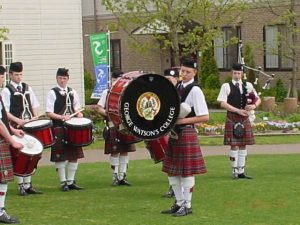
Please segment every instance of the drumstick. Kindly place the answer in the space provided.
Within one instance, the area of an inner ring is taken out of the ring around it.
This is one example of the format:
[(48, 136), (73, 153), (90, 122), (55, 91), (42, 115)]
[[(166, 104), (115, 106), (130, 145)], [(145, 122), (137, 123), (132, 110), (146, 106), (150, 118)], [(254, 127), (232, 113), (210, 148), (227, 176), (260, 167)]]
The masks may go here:
[(69, 116), (71, 118), (78, 114), (78, 113), (83, 111), (85, 109), (83, 108), (78, 111), (74, 113)]

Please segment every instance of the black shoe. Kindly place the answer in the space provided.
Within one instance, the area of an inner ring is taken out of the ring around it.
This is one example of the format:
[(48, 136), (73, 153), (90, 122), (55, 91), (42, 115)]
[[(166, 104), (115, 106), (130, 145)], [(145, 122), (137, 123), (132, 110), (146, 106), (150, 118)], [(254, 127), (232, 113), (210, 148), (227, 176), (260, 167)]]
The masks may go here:
[(161, 214), (173, 214), (177, 212), (181, 207), (175, 203), (175, 204), (171, 206), (171, 208), (167, 210), (161, 211)]
[(81, 190), (85, 188), (78, 186), (75, 182), (69, 185), (68, 186), (69, 190)]
[(27, 196), (28, 194), (25, 189), (23, 184), (19, 184), (19, 192), (20, 196)]
[(19, 223), (21, 222), (16, 218), (7, 214), (5, 211), (1, 211), (4, 213), (0, 216), (0, 223), (10, 224), (14, 224)]
[(177, 217), (185, 216), (192, 213), (192, 208), (188, 208), (183, 204), (176, 212), (171, 215)]
[(26, 193), (29, 194), (44, 194), (42, 192), (37, 190), (32, 186), (28, 187), (30, 188), (25, 189)]
[(254, 179), (250, 176), (248, 176), (243, 173), (242, 174), (238, 174), (238, 179)]
[(125, 179), (120, 180), (118, 181), (118, 185), (122, 186), (121, 185), (131, 186), (131, 184)]
[(174, 192), (171, 186), (170, 186), (168, 191), (162, 196), (164, 197), (171, 198), (175, 196)]
[(67, 182), (63, 182), (61, 186), (61, 191), (65, 191), (63, 192), (69, 191), (69, 188)]

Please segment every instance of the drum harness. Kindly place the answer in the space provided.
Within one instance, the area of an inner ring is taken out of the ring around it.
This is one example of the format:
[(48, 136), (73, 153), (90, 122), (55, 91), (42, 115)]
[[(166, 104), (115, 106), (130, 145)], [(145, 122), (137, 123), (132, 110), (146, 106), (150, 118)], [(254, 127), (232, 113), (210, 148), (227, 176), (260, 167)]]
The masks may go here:
[[(170, 134), (171, 138), (176, 139), (178, 139), (178, 134), (185, 128), (194, 128), (194, 125), (192, 124), (184, 124), (180, 125), (175, 125), (171, 130)], [(198, 86), (199, 85), (195, 82), (192, 83), (188, 85), (184, 88), (182, 86), (182, 90), (178, 91), (181, 93), (179, 93), (181, 98), (181, 102), (184, 102), (186, 99), (188, 95), (194, 86)], [(177, 88), (181, 85), (183, 84), (179, 83), (176, 85), (176, 89)], [(194, 110), (192, 106), (192, 111), (189, 115), (194, 113)]]

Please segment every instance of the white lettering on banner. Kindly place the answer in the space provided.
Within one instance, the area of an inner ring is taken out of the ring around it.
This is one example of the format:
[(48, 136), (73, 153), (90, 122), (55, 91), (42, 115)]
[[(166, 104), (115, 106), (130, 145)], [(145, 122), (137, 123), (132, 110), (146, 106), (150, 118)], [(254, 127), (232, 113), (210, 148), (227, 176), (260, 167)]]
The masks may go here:
[(158, 135), (159, 135), (159, 130), (157, 129), (150, 131), (148, 131), (141, 129), (138, 127), (134, 125), (133, 129), (134, 131), (135, 132), (144, 137), (152, 137)]
[(173, 107), (171, 107), (170, 110), (169, 115), (167, 119), (164, 123), (160, 128), (161, 133), (162, 132), (167, 128), (168, 128), (173, 120), (175, 112), (175, 108)]
[(124, 106), (124, 113), (126, 122), (129, 127), (130, 127), (134, 124), (133, 123), (130, 116), (129, 109), (129, 103), (125, 103)]
[(155, 137), (159, 136), (159, 134), (163, 132), (170, 127), (171, 124), (174, 119), (175, 111), (176, 111), (175, 107), (170, 107), (169, 115), (168, 116), (164, 123), (157, 129), (151, 130), (146, 130), (142, 129), (134, 124), (130, 116), (130, 104), (127, 102), (125, 102), (123, 106), (124, 112), (125, 122), (129, 128), (133, 129), (133, 132), (143, 137)]
[(102, 55), (103, 54), (103, 50), (98, 51), (100, 50), (99, 49), (101, 46), (101, 42), (97, 41), (95, 41), (93, 42), (94, 48), (94, 50), (97, 55)]

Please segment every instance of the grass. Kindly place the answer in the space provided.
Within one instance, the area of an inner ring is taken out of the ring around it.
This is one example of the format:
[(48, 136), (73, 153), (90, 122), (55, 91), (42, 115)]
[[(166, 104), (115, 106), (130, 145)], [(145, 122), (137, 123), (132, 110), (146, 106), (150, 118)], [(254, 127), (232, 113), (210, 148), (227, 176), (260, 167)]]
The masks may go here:
[[(300, 143), (300, 141), (299, 134), (293, 134), (285, 135), (287, 134), (284, 134), (280, 135), (257, 135), (255, 138), (256, 144), (261, 144), (259, 145), (268, 144), (289, 144)], [(223, 136), (201, 136), (199, 137), (201, 144), (201, 146), (218, 146), (223, 145)], [(90, 145), (84, 148), (89, 150), (96, 149), (103, 149), (104, 147), (104, 141), (102, 140), (96, 140)], [(135, 145), (140, 148), (146, 147), (145, 146), (144, 142), (140, 142)]]
[(167, 209), (173, 203), (174, 199), (167, 199), (160, 197), (168, 188), (166, 176), (161, 170), (161, 164), (154, 164), (152, 160), (141, 160), (131, 161), (128, 176), (129, 180), (133, 185), (129, 187), (112, 187), (110, 169), (108, 163), (80, 164), (77, 176), (78, 184), (85, 187), (85, 191), (71, 191), (64, 193), (59, 190), (57, 176), (53, 167), (40, 167), (33, 177), (33, 182), (44, 194), (35, 196), (21, 197), (17, 195), (17, 183), (10, 184), (6, 204), (8, 212), (19, 217), (22, 225), (95, 225), (157, 225), (161, 224), (168, 225), (198, 224), (207, 225), (292, 225), (299, 224), (300, 216), (298, 212), (300, 197), (299, 192), (300, 172), (300, 155), (251, 155), (248, 159), (247, 173), (255, 178), (251, 180), (231, 180), (230, 175), (230, 170), (227, 156), (216, 156), (206, 157), (206, 163), (209, 172), (205, 175), (197, 176), (195, 190), (193, 196), (193, 214), (189, 216), (180, 218), (160, 214), (161, 210)]

